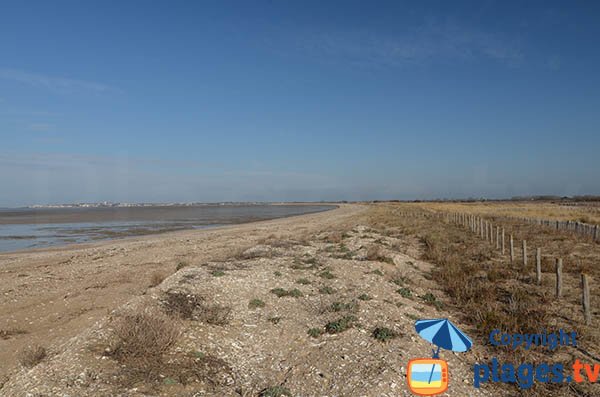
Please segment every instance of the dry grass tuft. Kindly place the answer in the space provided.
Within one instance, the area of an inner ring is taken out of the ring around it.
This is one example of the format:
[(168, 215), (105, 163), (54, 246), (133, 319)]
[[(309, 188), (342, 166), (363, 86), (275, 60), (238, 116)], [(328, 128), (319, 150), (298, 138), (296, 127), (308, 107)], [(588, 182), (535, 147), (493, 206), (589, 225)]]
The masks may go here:
[(189, 264), (189, 263), (185, 261), (181, 261), (177, 263), (176, 268), (177, 271), (190, 265)]
[(127, 312), (116, 318), (113, 324), (114, 335), (116, 339), (114, 344), (110, 349), (110, 355), (122, 363), (130, 363), (141, 364), (145, 366), (152, 366), (162, 361), (162, 356), (175, 344), (180, 333), (179, 325), (171, 318), (159, 311), (148, 308), (140, 312)]
[(193, 319), (196, 311), (203, 303), (204, 299), (197, 295), (188, 293), (184, 291), (177, 291), (171, 290), (166, 292), (165, 296), (162, 303), (168, 315), (176, 314), (183, 319)]
[(330, 233), (324, 238), (325, 241), (329, 243), (338, 244), (342, 242), (343, 240), (343, 233), (339, 231), (335, 231)]
[(185, 291), (174, 291), (172, 290), (167, 292), (162, 300), (162, 304), (168, 315), (175, 315), (182, 319), (200, 321), (215, 325), (224, 325), (229, 322), (232, 308), (215, 304), (207, 304), (204, 298), (198, 295), (189, 293)]
[(167, 274), (163, 272), (159, 271), (156, 271), (151, 274), (149, 285), (150, 283), (150, 287), (154, 287), (162, 283), (162, 282), (167, 276)]
[(392, 259), (388, 257), (383, 254), (380, 246), (376, 245), (372, 245), (367, 248), (366, 257), (367, 260), (372, 261), (388, 262), (388, 263), (392, 262)]
[(259, 240), (259, 244), (264, 245), (268, 245), (275, 248), (281, 248), (288, 249), (298, 245), (302, 245), (306, 246), (310, 245), (309, 241), (304, 237), (300, 239), (296, 240), (275, 235), (273, 233), (267, 237), (263, 239)]
[(202, 307), (199, 316), (199, 320), (214, 325), (225, 325), (229, 323), (231, 317), (231, 313), (232, 309), (230, 307), (218, 305), (207, 305)]
[(31, 368), (37, 365), (47, 356), (47, 352), (45, 348), (41, 346), (37, 345), (33, 345), (23, 348), (18, 354), (18, 362), (23, 366), (27, 368)]
[(202, 382), (207, 386), (209, 390), (214, 387), (218, 388), (231, 382), (233, 375), (232, 369), (227, 362), (217, 357), (197, 352), (192, 352), (187, 354), (179, 354), (175, 356), (162, 368), (161, 375), (165, 375), (165, 379), (169, 378), (182, 385), (195, 384)]
[(270, 247), (266, 245), (258, 245), (251, 248), (245, 250), (241, 252), (237, 253), (234, 259), (241, 260), (249, 260), (261, 258), (269, 258), (273, 257), (274, 253)]
[(155, 391), (162, 385), (169, 384), (179, 384), (184, 385), (202, 382), (210, 389), (229, 383), (233, 376), (231, 368), (224, 360), (199, 352), (192, 352), (186, 353), (173, 349), (180, 335), (180, 324), (159, 310), (148, 308), (140, 312), (131, 311), (122, 314), (113, 321), (114, 339), (110, 348), (106, 350), (106, 354), (121, 363), (120, 372), (116, 374), (116, 379), (125, 387), (139, 386), (152, 395), (160, 394)]
[(2, 374), (1, 376), (0, 374), (0, 389), (2, 389), (7, 382), (8, 382), (9, 378), (7, 375)]
[(5, 340), (10, 339), (15, 336), (18, 335), (26, 334), (28, 332), (27, 331), (19, 329), (0, 329), (0, 339)]

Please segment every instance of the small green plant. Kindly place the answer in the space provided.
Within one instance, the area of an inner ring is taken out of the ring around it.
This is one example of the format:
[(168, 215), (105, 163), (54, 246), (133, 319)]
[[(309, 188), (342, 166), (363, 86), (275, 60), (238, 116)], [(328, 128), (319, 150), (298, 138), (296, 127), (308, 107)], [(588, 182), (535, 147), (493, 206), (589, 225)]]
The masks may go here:
[(372, 299), (373, 298), (369, 295), (365, 293), (364, 293), (360, 295), (359, 294), (358, 299), (364, 301), (368, 301)]
[(275, 289), (271, 289), (270, 292), (281, 298), (282, 297), (287, 296), (288, 292), (288, 291), (282, 288), (273, 288)]
[(405, 313), (406, 316), (412, 320), (416, 320), (415, 321), (419, 319), (419, 317), (413, 314), (409, 313)]
[(395, 338), (399, 335), (396, 332), (388, 328), (384, 327), (378, 327), (374, 329), (372, 333), (372, 337), (382, 342), (386, 342), (391, 339)]
[(377, 269), (371, 272), (371, 274), (374, 274), (380, 276), (384, 276), (384, 274), (381, 270)]
[(307, 285), (311, 284), (311, 281), (305, 278), (301, 278), (296, 281), (298, 284)]
[(335, 278), (335, 274), (334, 276), (328, 269), (320, 273), (319, 276), (326, 279), (331, 279)]
[(292, 393), (286, 388), (282, 386), (273, 386), (262, 390), (259, 394), (259, 397), (291, 397)]
[(225, 275), (225, 272), (222, 270), (213, 270), (212, 272), (211, 270), (211, 275), (215, 277), (220, 277)]
[(337, 320), (329, 322), (325, 326), (326, 332), (330, 334), (334, 334), (342, 332), (352, 327), (356, 323), (357, 319), (354, 315), (347, 315)]
[(358, 306), (358, 302), (349, 302), (345, 303), (341, 302), (333, 302), (329, 308), (329, 310), (333, 312), (348, 311), (353, 311), (357, 310)]
[(405, 287), (402, 287), (395, 291), (398, 293), (403, 297), (406, 298), (408, 298), (412, 296), (412, 294), (411, 290)]
[(320, 328), (310, 328), (307, 332), (310, 337), (317, 338), (323, 334), (323, 330)]
[(252, 309), (265, 307), (265, 302), (260, 299), (256, 298), (255, 298), (251, 300), (250, 301), (248, 305), (249, 308)]
[(178, 383), (175, 379), (168, 377), (167, 377), (163, 379), (163, 383), (166, 385), (174, 385)]
[(279, 271), (275, 271), (274, 274), (276, 277), (281, 277), (282, 275), (283, 274)]
[(437, 308), (438, 310), (443, 308), (443, 303), (436, 298), (432, 293), (426, 293), (425, 295), (421, 296), (421, 299), (428, 304), (429, 304)]
[(193, 351), (191, 354), (191, 356), (197, 359), (202, 359), (206, 358), (206, 354), (202, 352), (198, 351)]
[(303, 294), (300, 290), (296, 289), (289, 290), (289, 291), (282, 288), (275, 288), (270, 291), (270, 292), (281, 298), (282, 297), (290, 296), (293, 297), (299, 297), (303, 296)]
[(428, 303), (432, 303), (436, 301), (438, 299), (431, 293), (429, 292), (422, 296), (421, 295), (421, 299)]
[(273, 317), (269, 317), (268, 320), (270, 322), (275, 325), (276, 325), (281, 321), (281, 317), (275, 316)]
[(399, 286), (402, 286), (406, 284), (407, 280), (407, 278), (403, 276), (399, 276), (397, 275), (389, 281)]
[(320, 288), (319, 291), (321, 294), (325, 294), (330, 295), (335, 293), (335, 291), (332, 287), (328, 286), (324, 286)]

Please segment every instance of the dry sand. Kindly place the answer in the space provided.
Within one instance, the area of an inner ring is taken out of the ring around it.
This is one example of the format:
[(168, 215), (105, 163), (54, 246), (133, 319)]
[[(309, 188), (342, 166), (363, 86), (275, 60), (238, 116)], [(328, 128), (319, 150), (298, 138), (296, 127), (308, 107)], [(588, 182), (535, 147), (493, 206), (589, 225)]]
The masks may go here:
[[(387, 396), (410, 395), (406, 387), (405, 372), (408, 359), (430, 356), (430, 346), (414, 333), (414, 319), (448, 317), (460, 324), (453, 316), (414, 298), (431, 291), (443, 300), (443, 295), (425, 275), (431, 265), (417, 259), (419, 245), (410, 238), (396, 238), (380, 235), (361, 224), (368, 206), (344, 205), (327, 212), (201, 231), (189, 231), (31, 252), (0, 254), (1, 299), (0, 304), (0, 329), (6, 332), (0, 343), (1, 372), (6, 381), (0, 393), (7, 396), (43, 396), (176, 395), (253, 396), (270, 387), (280, 385), (296, 396)], [(183, 291), (232, 310), (228, 323), (222, 326), (193, 320), (181, 320), (183, 332), (170, 356), (174, 362), (183, 354), (198, 354), (198, 369), (188, 381), (161, 374), (151, 382), (129, 382), (123, 379), (126, 369), (103, 351), (111, 336), (111, 322), (129, 309), (140, 311), (149, 306), (160, 307), (168, 292)], [(473, 390), (471, 365), (481, 353), (477, 347), (468, 354), (443, 354), (450, 366), (450, 395), (499, 395)], [(19, 366), (16, 352), (34, 343), (47, 347), (48, 357), (31, 369)], [(312, 338), (306, 332), (311, 328), (324, 329), (324, 324), (346, 315), (356, 316), (356, 324), (344, 332)], [(383, 343), (371, 337), (377, 326), (387, 326), (399, 336)], [(407, 298), (396, 292), (399, 287), (389, 280), (399, 275), (406, 280), (413, 295)], [(274, 288), (299, 289), (303, 296), (279, 298), (269, 291)], [(155, 287), (150, 287), (152, 274), (157, 271), (172, 275)], [(368, 249), (378, 245), (382, 258), (369, 258)], [(251, 299), (261, 299), (265, 307), (248, 308)], [(335, 302), (352, 304), (336, 312), (330, 308)], [(332, 295), (319, 293), (326, 286), (334, 289)], [(365, 293), (370, 300), (357, 299)], [(327, 270), (334, 278), (323, 276)]]

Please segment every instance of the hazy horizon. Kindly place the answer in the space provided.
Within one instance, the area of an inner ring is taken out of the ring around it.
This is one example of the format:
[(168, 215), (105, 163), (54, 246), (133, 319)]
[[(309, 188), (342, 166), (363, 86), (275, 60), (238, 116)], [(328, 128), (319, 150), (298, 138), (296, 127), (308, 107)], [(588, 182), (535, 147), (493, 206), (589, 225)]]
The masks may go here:
[(526, 4), (501, 2), (379, 2), (376, 6), (361, 2), (187, 2), (149, 3), (140, 1), (120, 2), (7, 2), (0, 16), (0, 93), (0, 207), (86, 202), (167, 202), (399, 200), (482, 197), (491, 198), (538, 195), (600, 195), (600, 179), (593, 164), (600, 151), (600, 49), (600, 3), (531, 2)]
[(542, 195), (534, 195), (503, 197), (458, 197), (452, 198), (444, 197), (399, 199), (391, 197), (389, 198), (378, 198), (366, 200), (348, 200), (344, 199), (334, 200), (323, 200), (301, 201), (294, 200), (286, 201), (190, 201), (151, 202), (149, 201), (127, 202), (116, 202), (104, 200), (84, 202), (69, 202), (35, 203), (14, 206), (0, 207), (0, 209), (16, 209), (34, 207), (68, 206), (87, 205), (129, 205), (138, 206), (145, 205), (154, 206), (201, 205), (233, 204), (231, 205), (256, 203), (263, 204), (314, 204), (341, 203), (345, 202), (350, 203), (370, 202), (379, 201), (383, 202), (396, 201), (406, 202), (419, 201), (432, 202), (451, 201), (464, 202), (475, 201), (479, 202), (490, 201), (516, 201), (532, 199), (583, 199), (588, 198), (595, 201), (600, 196), (587, 194), (568, 196), (564, 196), (552, 194)]

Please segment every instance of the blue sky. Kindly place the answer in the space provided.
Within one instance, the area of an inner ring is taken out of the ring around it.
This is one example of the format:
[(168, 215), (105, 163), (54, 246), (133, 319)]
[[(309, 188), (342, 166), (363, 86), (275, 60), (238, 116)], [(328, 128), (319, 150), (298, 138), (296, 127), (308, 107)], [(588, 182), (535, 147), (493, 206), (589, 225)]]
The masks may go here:
[(502, 197), (525, 194), (600, 194), (597, 162), (600, 151), (600, 2), (465, 2), (267, 1), (261, 2), (3, 1), (0, 23), (0, 206), (83, 201), (168, 201), (398, 199), (483, 196)]

